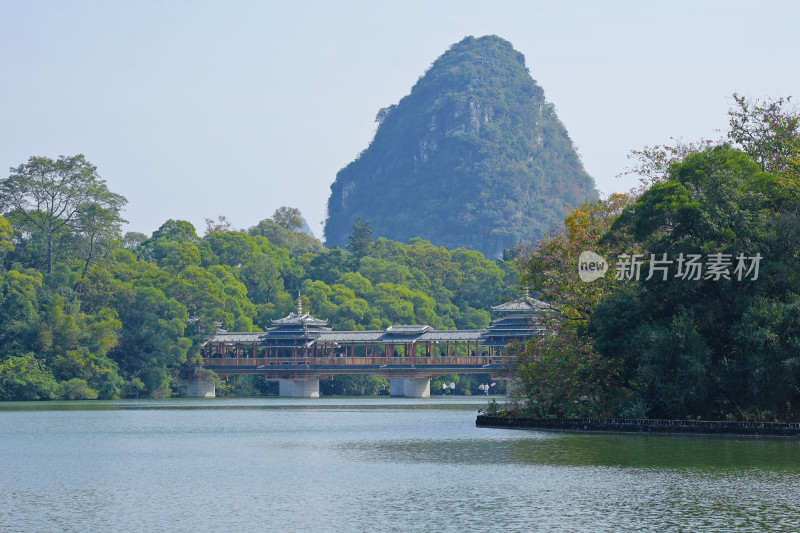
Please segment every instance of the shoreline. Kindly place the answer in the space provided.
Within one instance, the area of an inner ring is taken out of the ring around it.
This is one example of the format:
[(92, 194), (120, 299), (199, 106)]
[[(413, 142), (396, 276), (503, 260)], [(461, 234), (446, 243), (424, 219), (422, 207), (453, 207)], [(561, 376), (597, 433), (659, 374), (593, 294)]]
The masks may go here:
[(476, 418), (476, 427), (507, 429), (519, 429), (566, 432), (597, 433), (664, 434), (719, 435), (744, 436), (761, 436), (800, 437), (800, 423), (709, 421), (675, 420), (579, 418), (550, 419), (503, 416), (492, 416), (481, 414)]

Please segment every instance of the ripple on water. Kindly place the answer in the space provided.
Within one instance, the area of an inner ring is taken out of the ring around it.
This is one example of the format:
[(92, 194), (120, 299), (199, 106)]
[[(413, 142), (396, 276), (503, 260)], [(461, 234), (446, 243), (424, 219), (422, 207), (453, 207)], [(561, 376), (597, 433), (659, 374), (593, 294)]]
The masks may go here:
[(216, 400), (212, 402), (152, 402), (103, 405), (97, 409), (0, 409), (0, 524), (12, 531), (98, 531), (144, 529), (155, 531), (237, 530), (296, 531), (406, 531), (424, 529), (449, 532), (477, 529), (487, 531), (538, 531), (701, 530), (728, 531), (797, 530), (800, 519), (797, 503), (800, 499), (799, 443), (791, 440), (567, 434), (475, 428), (475, 410), (470, 405), (348, 400), (313, 403), (260, 400)]

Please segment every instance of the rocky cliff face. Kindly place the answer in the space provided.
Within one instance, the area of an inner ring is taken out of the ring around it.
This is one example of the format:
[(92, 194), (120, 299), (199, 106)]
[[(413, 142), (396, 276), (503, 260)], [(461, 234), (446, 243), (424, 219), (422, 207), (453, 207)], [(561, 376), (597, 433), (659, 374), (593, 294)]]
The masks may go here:
[(533, 241), (564, 218), (568, 207), (596, 197), (593, 179), (584, 170), (565, 129), (526, 68), (523, 57), (507, 41), (495, 36), (477, 38), (467, 37), (443, 54), (399, 103), (380, 110), (377, 115), (378, 129), (370, 146), (338, 173), (331, 187), (325, 231), (326, 245), (345, 246), (357, 217), (371, 222), (375, 236), (404, 241), (417, 236), (440, 245), (477, 249), (492, 258), (521, 240)]

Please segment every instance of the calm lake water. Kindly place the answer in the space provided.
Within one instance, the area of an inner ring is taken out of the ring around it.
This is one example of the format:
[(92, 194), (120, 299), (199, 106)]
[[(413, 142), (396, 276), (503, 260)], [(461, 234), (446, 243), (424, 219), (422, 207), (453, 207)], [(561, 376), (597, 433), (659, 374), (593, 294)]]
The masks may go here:
[(289, 532), (430, 531), (434, 532), (561, 531), (800, 531), (800, 440), (757, 438), (569, 434), (475, 428), (475, 418), (481, 399), (239, 399), (45, 403), (0, 403), (0, 531), (270, 531)]

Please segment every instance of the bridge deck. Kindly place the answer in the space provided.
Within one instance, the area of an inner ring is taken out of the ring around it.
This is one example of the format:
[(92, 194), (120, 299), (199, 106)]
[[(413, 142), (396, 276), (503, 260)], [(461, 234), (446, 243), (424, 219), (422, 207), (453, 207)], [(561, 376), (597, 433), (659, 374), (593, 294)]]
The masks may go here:
[(449, 374), (490, 374), (498, 376), (506, 375), (509, 357), (468, 356), (470, 357), (318, 357), (278, 358), (273, 357), (205, 358), (202, 367), (222, 375), (247, 374), (257, 374), (276, 378), (295, 379), (313, 376), (349, 375), (366, 374), (387, 377), (439, 376)]

